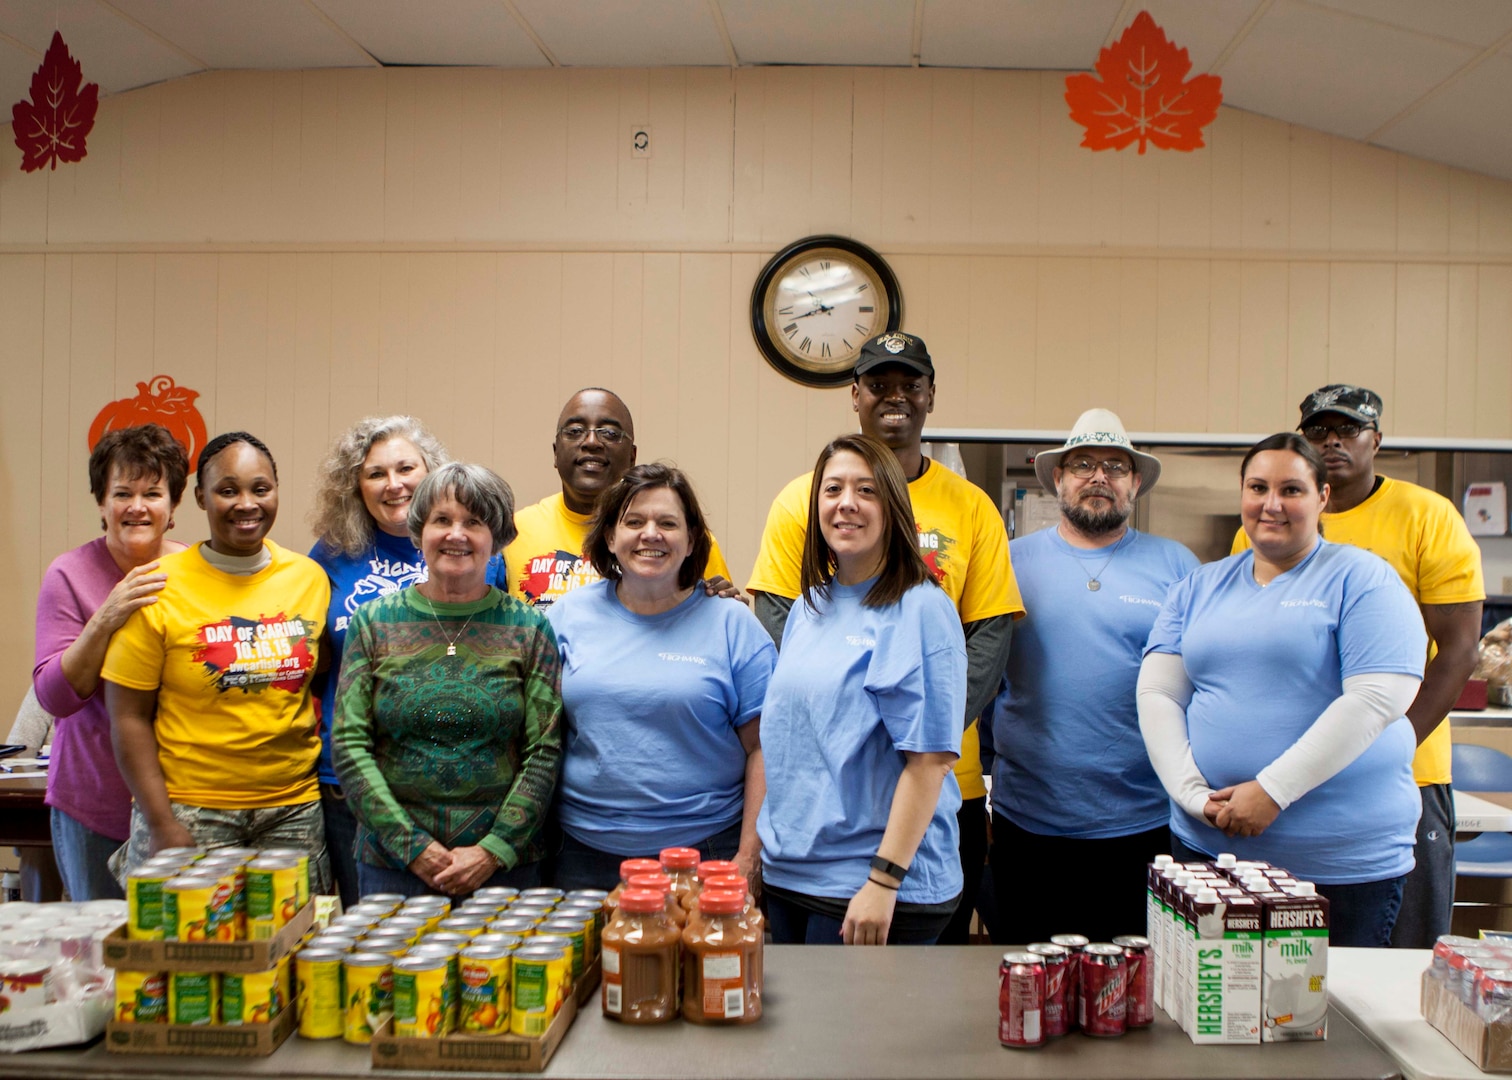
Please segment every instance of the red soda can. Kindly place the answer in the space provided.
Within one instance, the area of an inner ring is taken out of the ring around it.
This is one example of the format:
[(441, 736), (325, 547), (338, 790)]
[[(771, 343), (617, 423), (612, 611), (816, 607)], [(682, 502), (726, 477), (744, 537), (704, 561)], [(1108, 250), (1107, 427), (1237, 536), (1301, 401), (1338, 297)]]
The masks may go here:
[(1046, 969), (1039, 956), (1026, 951), (1005, 953), (1000, 964), (1000, 1043), (1007, 1047), (1028, 1048), (1042, 1046), (1047, 1038), (1043, 1025), (1046, 984)]
[(1067, 1030), (1073, 1030), (1079, 1025), (1078, 1006), (1080, 987), (1080, 962), (1081, 952), (1089, 943), (1089, 938), (1080, 934), (1058, 934), (1051, 937), (1050, 942), (1068, 950), (1068, 964), (1066, 978)]
[(1153, 986), (1154, 962), (1149, 940), (1139, 934), (1114, 937), (1112, 944), (1122, 948), (1127, 964), (1126, 1027), (1131, 1028), (1150, 1026), (1154, 1020)]
[(1127, 985), (1128, 965), (1122, 947), (1108, 943), (1088, 944), (1082, 951), (1079, 966), (1080, 991), (1078, 1012), (1081, 1029), (1088, 1035), (1105, 1037), (1125, 1035), (1127, 1023)]
[(1039, 956), (1046, 969), (1046, 985), (1044, 1014), (1042, 1023), (1046, 1037), (1057, 1037), (1067, 1034), (1072, 1028), (1071, 1022), (1074, 1009), (1074, 996), (1068, 997), (1068, 977), (1070, 965), (1070, 952), (1062, 946), (1046, 942), (1032, 944), (1026, 947), (1027, 952)]

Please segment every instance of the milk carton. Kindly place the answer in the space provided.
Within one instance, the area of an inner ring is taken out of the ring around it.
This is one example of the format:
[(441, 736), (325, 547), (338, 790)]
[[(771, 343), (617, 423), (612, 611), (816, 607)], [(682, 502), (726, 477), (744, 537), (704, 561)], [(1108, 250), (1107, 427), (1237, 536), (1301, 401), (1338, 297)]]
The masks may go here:
[(1202, 889), (1192, 901), (1188, 914), (1190, 929), (1187, 980), (1186, 1029), (1192, 1041), (1199, 1044), (1257, 1043), (1261, 1040), (1262, 904), (1251, 898), (1221, 898), (1215, 889)]
[(1327, 1036), (1327, 1002), (1328, 902), (1310, 882), (1302, 882), (1282, 895), (1267, 897), (1263, 902), (1264, 951), (1262, 1004), (1264, 1020), (1263, 1042), (1324, 1040)]
[(1162, 888), (1163, 884), (1162, 871), (1173, 862), (1171, 855), (1161, 853), (1147, 868), (1146, 899), (1146, 936), (1151, 943), (1146, 961), (1152, 965), (1149, 983), (1156, 1007), (1163, 1007), (1164, 996), (1160, 983), (1160, 971), (1163, 964), (1161, 952), (1162, 934), (1166, 917)]

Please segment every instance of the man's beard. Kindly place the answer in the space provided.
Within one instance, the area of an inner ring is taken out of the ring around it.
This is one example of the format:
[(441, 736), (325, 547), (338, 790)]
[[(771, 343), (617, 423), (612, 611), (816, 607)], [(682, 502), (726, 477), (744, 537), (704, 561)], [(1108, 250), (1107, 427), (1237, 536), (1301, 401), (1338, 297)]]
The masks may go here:
[(1097, 513), (1086, 508), (1080, 500), (1074, 504), (1062, 498), (1059, 503), (1062, 514), (1070, 524), (1082, 534), (1091, 537), (1103, 536), (1124, 526), (1130, 517), (1132, 504), (1120, 505), (1116, 495), (1106, 489), (1089, 489), (1082, 494), (1099, 494), (1105, 496), (1111, 505), (1105, 510)]

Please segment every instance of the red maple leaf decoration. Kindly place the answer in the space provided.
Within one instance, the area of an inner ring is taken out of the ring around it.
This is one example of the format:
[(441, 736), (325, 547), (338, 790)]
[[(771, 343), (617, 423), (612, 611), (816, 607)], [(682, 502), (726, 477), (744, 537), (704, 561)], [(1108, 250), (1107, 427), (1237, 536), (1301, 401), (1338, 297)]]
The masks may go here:
[(83, 84), (81, 65), (72, 57), (59, 32), (55, 31), (42, 63), (32, 77), (29, 100), (17, 101), (12, 110), (15, 143), (23, 152), (22, 171), (35, 171), (50, 163), (55, 171), (58, 162), (78, 162), (86, 156), (85, 140), (93, 126), (98, 108), (98, 84)]
[(1101, 50), (1095, 67), (1102, 80), (1086, 73), (1067, 76), (1065, 97), (1073, 120), (1087, 128), (1081, 145), (1093, 150), (1122, 149), (1138, 141), (1138, 153), (1145, 154), (1147, 142), (1163, 149), (1188, 151), (1205, 146), (1201, 130), (1215, 119), (1222, 100), (1220, 77), (1205, 74), (1184, 82), (1192, 67), (1187, 49), (1175, 46), (1147, 12), (1141, 11), (1116, 43)]

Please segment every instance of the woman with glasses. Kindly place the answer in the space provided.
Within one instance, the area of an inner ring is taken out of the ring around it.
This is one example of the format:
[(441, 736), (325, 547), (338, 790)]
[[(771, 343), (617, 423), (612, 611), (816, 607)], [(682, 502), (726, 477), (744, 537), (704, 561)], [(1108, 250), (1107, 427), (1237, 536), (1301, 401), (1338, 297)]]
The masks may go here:
[(1323, 458), (1301, 435), (1283, 432), (1256, 443), (1241, 465), (1241, 520), (1252, 550), (1201, 567), (1173, 587), (1149, 638), (1138, 687), (1140, 724), (1152, 762), (1171, 799), (1172, 854), (1180, 861), (1206, 859), (1221, 851), (1270, 862), (1316, 884), (1330, 902), (1330, 938), (1336, 945), (1385, 947), (1401, 902), (1404, 875), (1411, 869), (1420, 802), (1410, 766), (1417, 739), (1404, 712), (1416, 695), (1424, 667), (1427, 640), (1416, 605), (1391, 566), (1370, 552), (1324, 540), (1318, 524), (1330, 494)]

